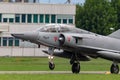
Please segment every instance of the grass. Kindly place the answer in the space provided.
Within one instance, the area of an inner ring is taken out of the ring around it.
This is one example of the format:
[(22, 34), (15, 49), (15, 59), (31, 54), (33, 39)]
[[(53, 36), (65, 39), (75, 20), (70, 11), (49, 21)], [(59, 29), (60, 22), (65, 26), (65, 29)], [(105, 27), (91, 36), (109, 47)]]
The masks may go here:
[[(19, 57), (15, 58), (0, 58), (0, 70), (3, 71), (1, 70), (6, 71), (4, 70), (9, 71), (17, 71), (15, 70), (24, 71), (39, 71), (37, 70), (44, 71), (49, 70), (48, 65), (48, 59), (46, 58), (30, 58), (26, 57), (28, 58), (22, 58)], [(68, 63), (66, 59), (65, 61), (59, 58), (58, 57), (55, 61), (56, 63), (56, 70), (66, 70), (64, 69), (69, 70), (67, 69), (68, 67), (66, 64), (66, 68), (64, 64)], [(61, 60), (65, 62), (60, 62)], [(58, 64), (58, 69), (57, 67)]]
[(119, 80), (120, 78), (120, 76), (118, 75), (107, 75), (101, 74), (103, 75), (93, 74), (44, 74), (46, 75), (42, 74), (18, 74), (20, 75), (16, 74), (1, 74), (0, 76), (0, 80)]
[[(37, 58), (39, 57), (34, 58), (30, 57), (31, 58), (25, 57), (27, 58), (23, 57), (1, 57), (0, 60), (0, 71), (44, 71), (49, 70), (48, 65), (48, 59), (46, 58)], [(92, 59), (92, 61), (84, 62), (79, 63), (81, 64), (81, 71), (109, 71), (110, 67), (112, 62), (102, 59)], [(69, 59), (57, 58), (55, 58), (54, 61), (56, 65), (56, 66), (55, 70), (58, 71), (70, 71), (71, 69), (71, 65), (69, 63)]]
[[(100, 80), (119, 80), (120, 78), (120, 76), (118, 75), (108, 74), (110, 75), (104, 74), (0, 74), (0, 80), (97, 80), (95, 79)], [(31, 58), (25, 57), (27, 58), (23, 57), (1, 57), (0, 60), (0, 71), (46, 71), (48, 70), (49, 72), (48, 63), (48, 59), (46, 58), (35, 58), (29, 57)], [(81, 62), (81, 71), (108, 71), (110, 67), (112, 62), (102, 59), (92, 59), (92, 61), (86, 62)], [(56, 66), (55, 70), (58, 71), (70, 71), (71, 69), (71, 65), (69, 64), (69, 60), (67, 59), (59, 58), (55, 58), (55, 62)]]

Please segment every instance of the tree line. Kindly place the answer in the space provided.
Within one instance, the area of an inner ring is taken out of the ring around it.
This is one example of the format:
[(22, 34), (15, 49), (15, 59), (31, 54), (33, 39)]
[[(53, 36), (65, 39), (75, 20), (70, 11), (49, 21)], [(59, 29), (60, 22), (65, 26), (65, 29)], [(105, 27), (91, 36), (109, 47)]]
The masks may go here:
[(120, 0), (86, 0), (84, 4), (85, 5), (77, 4), (76, 7), (76, 14), (75, 19), (76, 19), (75, 21), (76, 27), (84, 29), (90, 31), (103, 35), (107, 35), (114, 31), (118, 29), (120, 29)]

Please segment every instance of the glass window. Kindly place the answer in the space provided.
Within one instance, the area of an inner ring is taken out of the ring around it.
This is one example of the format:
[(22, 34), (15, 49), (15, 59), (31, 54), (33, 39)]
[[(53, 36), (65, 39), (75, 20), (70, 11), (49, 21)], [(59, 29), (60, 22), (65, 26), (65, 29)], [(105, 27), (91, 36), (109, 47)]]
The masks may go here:
[(0, 23), (2, 20), (2, 14), (0, 14)]
[(16, 14), (15, 17), (15, 22), (18, 23), (20, 22), (20, 14)]
[(32, 16), (33, 15), (29, 14), (27, 16), (27, 21), (28, 23), (32, 23)]
[(69, 23), (73, 24), (73, 19), (69, 19)]
[(39, 15), (35, 14), (33, 16), (33, 21), (34, 23), (38, 23), (38, 16)]
[(1, 45), (1, 36), (0, 38), (0, 47)]
[(70, 31), (68, 27), (64, 26), (61, 26), (61, 31), (59, 32), (66, 32)]
[(19, 39), (16, 39), (15, 37), (15, 46), (19, 46)]
[(41, 13), (39, 19), (40, 23), (43, 23), (44, 21), (44, 15), (42, 14)]
[(3, 22), (7, 22), (9, 20), (7, 18), (3, 18)]
[(3, 46), (7, 46), (7, 37), (3, 37)]
[(63, 19), (63, 23), (67, 24), (67, 19)]
[(56, 28), (55, 25), (47, 25), (43, 27), (42, 26), (39, 30), (38, 28), (38, 31), (45, 32), (57, 32), (57, 28), (56, 30), (57, 26)]
[(14, 19), (13, 18), (9, 18), (9, 22), (12, 23), (14, 22)]
[(7, 45), (12, 46), (13, 46), (13, 38), (11, 37), (7, 38), (9, 39), (8, 43), (10, 44)]
[(61, 23), (61, 19), (57, 19), (57, 23)]
[(45, 16), (45, 23), (49, 23), (49, 15), (47, 13)]
[(21, 18), (22, 21), (20, 22), (25, 23), (26, 21), (26, 14), (22, 14), (22, 20)]
[(55, 15), (51, 15), (51, 23), (56, 23), (56, 16)]

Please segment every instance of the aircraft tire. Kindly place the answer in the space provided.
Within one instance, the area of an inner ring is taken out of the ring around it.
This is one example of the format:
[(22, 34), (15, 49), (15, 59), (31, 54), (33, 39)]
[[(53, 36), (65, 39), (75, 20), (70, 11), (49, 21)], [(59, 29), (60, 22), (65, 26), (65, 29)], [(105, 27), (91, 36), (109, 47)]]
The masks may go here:
[(49, 62), (49, 68), (50, 70), (54, 70), (55, 66), (56, 65), (52, 62)]
[(111, 66), (111, 70), (110, 70), (112, 74), (118, 74), (119, 72), (119, 66), (117, 65), (112, 64)]
[(77, 74), (78, 73), (80, 72), (80, 63), (73, 63), (72, 68), (72, 72)]

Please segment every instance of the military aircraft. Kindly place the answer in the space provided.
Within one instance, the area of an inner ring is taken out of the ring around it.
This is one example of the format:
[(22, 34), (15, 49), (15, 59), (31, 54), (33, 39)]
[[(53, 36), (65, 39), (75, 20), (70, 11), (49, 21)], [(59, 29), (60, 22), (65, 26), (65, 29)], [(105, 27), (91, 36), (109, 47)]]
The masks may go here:
[[(119, 72), (119, 68), (118, 64), (120, 61), (120, 30), (118, 30), (107, 36), (104, 36), (94, 33), (81, 29), (76, 28), (69, 25), (61, 24), (50, 24), (43, 26), (36, 30), (30, 32), (16, 33), (10, 34), (15, 37), (26, 41), (30, 41), (30, 42), (38, 44), (38, 47), (40, 47), (40, 45), (44, 45), (48, 47), (48, 50), (44, 52), (50, 55), (49, 58), (50, 59), (49, 63), (49, 67), (52, 71), (55, 67), (55, 65), (53, 61), (53, 56), (56, 56), (70, 59), (70, 63), (72, 66), (71, 70), (72, 70), (73, 73), (79, 73), (80, 71), (80, 61), (90, 61), (91, 58), (99, 58), (97, 57), (103, 58), (109, 60), (113, 62), (110, 69), (110, 72), (114, 74), (118, 74)], [(57, 52), (56, 49), (59, 49)]]

